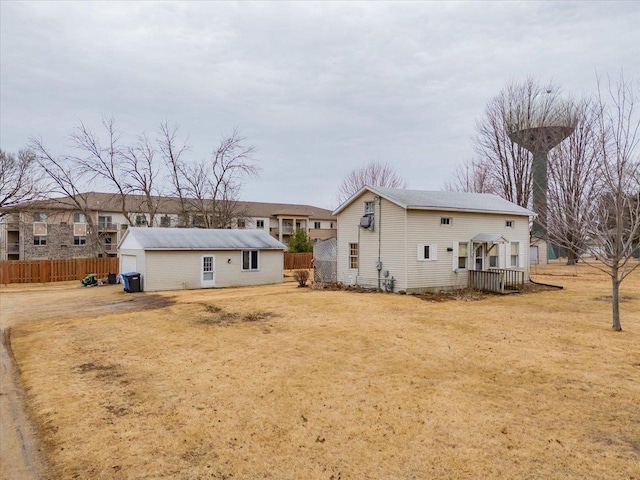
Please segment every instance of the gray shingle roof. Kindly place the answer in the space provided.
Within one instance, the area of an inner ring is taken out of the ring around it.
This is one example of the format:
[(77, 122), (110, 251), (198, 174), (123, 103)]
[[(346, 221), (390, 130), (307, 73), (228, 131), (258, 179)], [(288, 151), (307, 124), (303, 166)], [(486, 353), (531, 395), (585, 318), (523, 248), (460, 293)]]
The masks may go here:
[[(237, 201), (236, 210), (240, 216), (269, 218), (276, 215), (286, 215), (307, 216), (315, 220), (335, 220), (330, 210), (308, 205), (242, 201)], [(87, 210), (94, 210), (103, 213), (118, 212), (122, 211), (122, 197), (114, 193), (88, 192), (79, 194), (79, 202), (87, 206)], [(39, 209), (50, 210), (76, 210), (77, 208), (74, 202), (66, 197), (24, 203), (15, 208), (33, 210)], [(158, 206), (158, 213), (163, 214), (178, 214), (182, 212), (182, 207), (178, 197), (154, 196), (153, 200)], [(125, 209), (132, 213), (142, 213), (147, 211), (145, 196), (132, 194), (125, 197)], [(185, 199), (187, 210), (194, 212), (190, 205), (193, 200)]]
[(499, 213), (530, 216), (535, 214), (531, 211), (526, 209), (493, 194), (460, 192), (442, 191), (431, 191), (396, 189), (384, 187), (375, 187), (365, 186), (335, 211), (334, 215), (338, 213), (359, 196), (364, 190), (368, 190), (406, 209), (481, 212)]
[(284, 245), (262, 230), (251, 229), (247, 230), (228, 229), (164, 228), (130, 227), (126, 236), (121, 240), (121, 245), (126, 241), (126, 237), (132, 236), (135, 241), (145, 250), (235, 250), (239, 249), (282, 250), (287, 249)]

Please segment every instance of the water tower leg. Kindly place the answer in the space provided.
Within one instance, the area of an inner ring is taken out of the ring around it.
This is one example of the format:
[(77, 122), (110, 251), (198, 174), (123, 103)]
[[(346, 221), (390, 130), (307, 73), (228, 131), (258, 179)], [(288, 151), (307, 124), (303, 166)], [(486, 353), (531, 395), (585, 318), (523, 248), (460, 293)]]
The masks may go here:
[(532, 168), (533, 186), (533, 209), (537, 216), (533, 223), (533, 235), (546, 240), (548, 239), (547, 228), (547, 199), (548, 179), (547, 170), (548, 152), (544, 151), (534, 153)]

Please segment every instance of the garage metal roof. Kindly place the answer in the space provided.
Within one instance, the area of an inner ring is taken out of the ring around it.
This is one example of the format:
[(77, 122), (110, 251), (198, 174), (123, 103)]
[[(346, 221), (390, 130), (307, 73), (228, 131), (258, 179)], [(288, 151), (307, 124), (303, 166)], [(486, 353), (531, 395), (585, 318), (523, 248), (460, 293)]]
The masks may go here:
[(507, 200), (492, 194), (444, 191), (433, 191), (411, 190), (366, 186), (362, 188), (333, 213), (336, 215), (363, 193), (365, 189), (392, 202), (405, 209), (451, 211), (458, 211), (492, 213), (533, 216), (533, 212)]
[(271, 250), (286, 250), (285, 246), (262, 230), (252, 229), (230, 229), (162, 228), (130, 227), (119, 245), (124, 245), (128, 237), (143, 250), (244, 250), (248, 249)]

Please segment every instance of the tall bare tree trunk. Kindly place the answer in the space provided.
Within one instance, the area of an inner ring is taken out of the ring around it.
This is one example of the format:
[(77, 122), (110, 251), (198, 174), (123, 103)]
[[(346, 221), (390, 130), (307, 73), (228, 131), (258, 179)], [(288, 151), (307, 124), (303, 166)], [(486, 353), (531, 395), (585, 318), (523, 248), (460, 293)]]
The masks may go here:
[(619, 294), (620, 280), (618, 276), (617, 266), (612, 269), (612, 277), (611, 275), (612, 283), (612, 319), (613, 317), (612, 326), (613, 330), (618, 331), (622, 331), (620, 319), (619, 300)]

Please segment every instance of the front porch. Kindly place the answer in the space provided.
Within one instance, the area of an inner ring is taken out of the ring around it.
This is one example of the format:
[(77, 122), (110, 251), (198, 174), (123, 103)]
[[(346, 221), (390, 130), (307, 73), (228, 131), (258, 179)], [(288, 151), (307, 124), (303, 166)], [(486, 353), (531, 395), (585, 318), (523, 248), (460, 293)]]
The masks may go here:
[(473, 289), (503, 294), (518, 293), (524, 290), (525, 282), (525, 272), (520, 270), (500, 269), (492, 269), (488, 270), (469, 270), (468, 283), (468, 287)]

